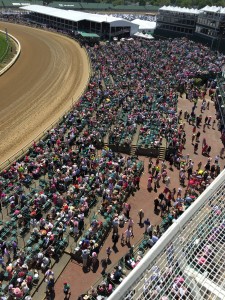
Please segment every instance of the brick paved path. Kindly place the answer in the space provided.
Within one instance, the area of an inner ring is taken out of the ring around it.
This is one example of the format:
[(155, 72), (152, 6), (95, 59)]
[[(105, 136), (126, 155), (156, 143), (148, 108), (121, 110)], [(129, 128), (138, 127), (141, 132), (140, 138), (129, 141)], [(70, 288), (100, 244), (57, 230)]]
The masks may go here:
[[(135, 193), (136, 194), (128, 199), (132, 207), (130, 215), (134, 220), (134, 237), (131, 241), (132, 244), (137, 243), (143, 235), (144, 229), (138, 225), (138, 218), (137, 214), (138, 210), (142, 208), (145, 214), (145, 217), (150, 217), (151, 224), (160, 224), (160, 217), (154, 214), (153, 210), (153, 202), (155, 198), (164, 187), (163, 183), (156, 194), (153, 190), (150, 194), (147, 190), (147, 184), (148, 174), (147, 170), (148, 162), (148, 158), (142, 157), (138, 157), (144, 161), (145, 169), (141, 178), (140, 186), (140, 190)], [(64, 282), (67, 282), (71, 284), (71, 290), (72, 294), (70, 298), (75, 300), (81, 294), (86, 291), (98, 280), (101, 275), (102, 270), (101, 265), (95, 273), (91, 270), (85, 274), (81, 266), (75, 261), (70, 261), (57, 281), (55, 286), (56, 294), (55, 299), (60, 300), (64, 298), (62, 287)], [(201, 155), (201, 146), (202, 140), (205, 136), (208, 144), (212, 146), (211, 156), (213, 160), (215, 156), (219, 154), (222, 144), (220, 138), (220, 133), (215, 125), (215, 131), (211, 127), (207, 128), (205, 134), (201, 125), (200, 129), (201, 133), (198, 154), (194, 154), (193, 146), (191, 143), (192, 127), (186, 121), (185, 128), (187, 139), (186, 148), (183, 152), (184, 155), (189, 154), (194, 161), (196, 166), (199, 161), (202, 161), (203, 165), (206, 163), (207, 158)], [(114, 265), (122, 256), (126, 254), (128, 250), (127, 246), (122, 247), (118, 241), (118, 253), (111, 253), (111, 265)], [(170, 170), (168, 175), (171, 177), (171, 187), (179, 188), (179, 183), (178, 170), (176, 168), (172, 173)], [(112, 246), (111, 233), (110, 233), (99, 254), (99, 261), (106, 256), (106, 246)], [(179, 98), (179, 109), (190, 111), (193, 104), (184, 98)], [(210, 102), (209, 110), (206, 110), (203, 114), (203, 121), (206, 116), (212, 116), (212, 122), (215, 118), (215, 110), (213, 102)], [(199, 100), (196, 112), (200, 113), (201, 100)], [(125, 227), (119, 230), (119, 235), (127, 228), (126, 224)], [(220, 160), (221, 170), (224, 166), (223, 160)]]

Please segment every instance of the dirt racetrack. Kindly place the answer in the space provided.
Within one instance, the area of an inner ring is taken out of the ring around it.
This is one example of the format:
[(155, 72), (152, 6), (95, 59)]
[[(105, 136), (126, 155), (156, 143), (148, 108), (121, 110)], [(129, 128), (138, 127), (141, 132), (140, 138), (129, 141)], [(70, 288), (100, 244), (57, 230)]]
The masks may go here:
[(88, 81), (90, 68), (86, 53), (75, 41), (61, 35), (20, 25), (0, 22), (0, 30), (7, 28), (9, 33), (16, 37), (19, 41), (21, 45), (21, 53), (19, 58), (15, 64), (4, 74), (0, 78), (0, 165), (18, 151), (29, 143), (55, 121), (76, 101), (82, 93)]

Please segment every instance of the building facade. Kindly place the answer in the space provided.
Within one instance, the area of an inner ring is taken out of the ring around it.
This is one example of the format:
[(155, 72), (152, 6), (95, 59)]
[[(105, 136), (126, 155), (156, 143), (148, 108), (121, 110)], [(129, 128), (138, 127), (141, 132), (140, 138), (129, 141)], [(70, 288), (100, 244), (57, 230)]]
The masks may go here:
[(199, 11), (199, 14), (196, 25), (195, 36), (202, 41), (208, 43), (211, 48), (213, 49), (220, 50), (220, 48), (224, 47), (225, 43), (225, 8), (213, 6), (207, 6), (205, 7)]
[(66, 10), (43, 6), (37, 5), (31, 5), (20, 8), (30, 14), (25, 15), (29, 22), (33, 22), (39, 24), (59, 30), (70, 33), (74, 33), (79, 31), (87, 33), (93, 33), (97, 35), (102, 38), (110, 39), (114, 37), (128, 37), (132, 35), (138, 31), (139, 26), (121, 18), (118, 18), (106, 15), (94, 14), (83, 12), (76, 11)]
[(173, 37), (174, 36), (191, 36), (194, 34), (196, 26), (197, 18), (198, 18), (199, 10), (195, 9), (190, 9), (178, 7), (167, 6), (163, 6), (163, 7), (159, 9), (159, 13), (157, 17), (157, 24), (155, 32), (156, 35), (161, 36), (169, 37), (169, 36)]

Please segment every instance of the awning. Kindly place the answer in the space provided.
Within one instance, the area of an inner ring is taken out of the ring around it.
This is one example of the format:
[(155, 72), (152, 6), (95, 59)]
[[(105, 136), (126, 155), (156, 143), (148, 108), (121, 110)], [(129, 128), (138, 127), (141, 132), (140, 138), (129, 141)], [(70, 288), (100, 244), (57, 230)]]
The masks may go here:
[(79, 34), (83, 37), (90, 37), (95, 38), (99, 38), (101, 37), (97, 34), (93, 33), (88, 33), (80, 31), (78, 31), (78, 35)]

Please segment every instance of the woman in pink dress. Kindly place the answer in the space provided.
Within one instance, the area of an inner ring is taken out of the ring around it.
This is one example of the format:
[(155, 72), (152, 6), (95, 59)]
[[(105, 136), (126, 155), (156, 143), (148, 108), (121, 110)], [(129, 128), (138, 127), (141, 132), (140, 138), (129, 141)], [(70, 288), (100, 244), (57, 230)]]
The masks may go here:
[(148, 179), (147, 187), (148, 191), (151, 191), (152, 189), (152, 176), (151, 173)]

